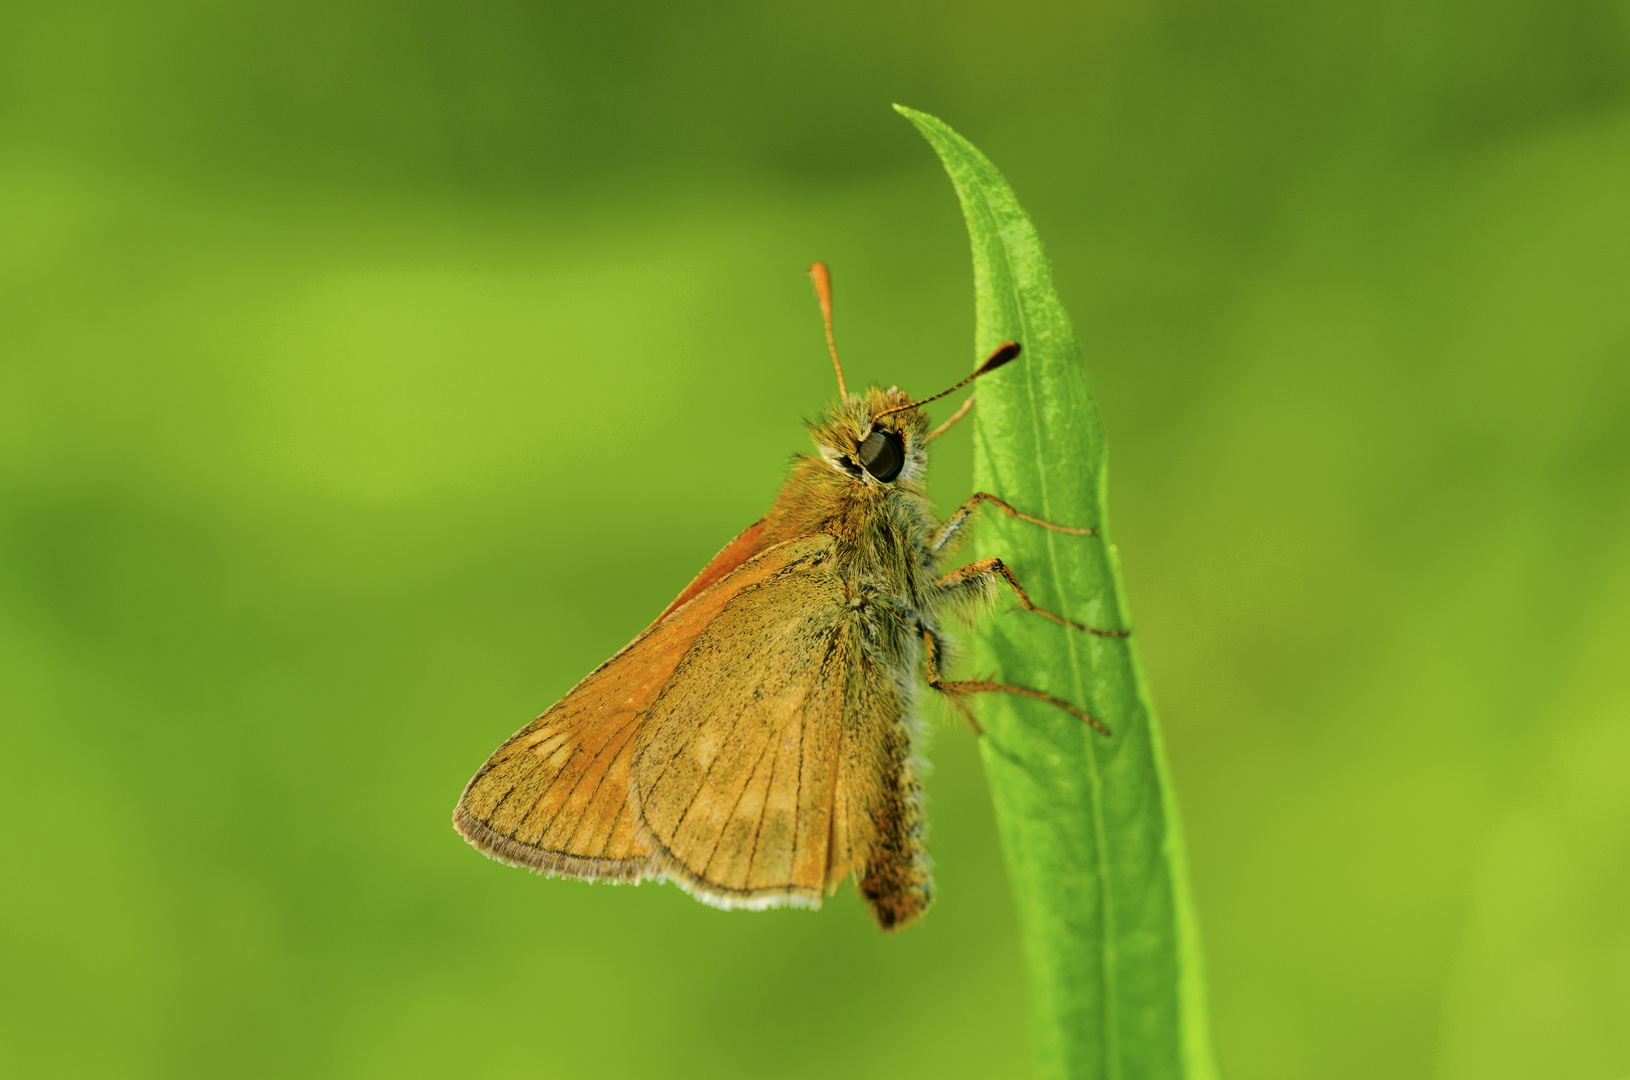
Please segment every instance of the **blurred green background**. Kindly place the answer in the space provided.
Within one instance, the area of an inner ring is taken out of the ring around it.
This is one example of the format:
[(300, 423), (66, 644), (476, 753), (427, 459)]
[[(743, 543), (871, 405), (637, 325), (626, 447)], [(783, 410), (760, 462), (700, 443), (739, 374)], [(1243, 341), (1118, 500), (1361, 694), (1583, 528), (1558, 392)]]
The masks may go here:
[[(929, 804), (940, 900), (919, 929), (884, 938), (847, 888), (823, 912), (717, 913), (666, 887), (614, 888), (540, 879), (478, 857), (448, 825), (455, 796), (488, 752), (640, 629), (727, 539), (767, 508), (801, 428), (834, 391), (805, 265), (834, 265), (839, 340), (852, 379), (937, 391), (974, 362), (967, 244), (950, 184), (891, 100), (940, 114), (1002, 166), (1040, 227), (1083, 340), (1111, 439), (1115, 527), (1186, 818), (1222, 1067), (1231, 1078), (1623, 1078), (1630, 1068), (1630, 6), (1622, 0), (1507, 0), (1309, 4), (1275, 0), (769, 3), (59, 2), (0, 4), (0, 862), (0, 1072), (17, 1076), (1025, 1076), (1031, 1067), (1015, 923), (972, 737), (939, 717)], [(946, 509), (968, 492), (967, 434), (936, 443), (935, 496)]]

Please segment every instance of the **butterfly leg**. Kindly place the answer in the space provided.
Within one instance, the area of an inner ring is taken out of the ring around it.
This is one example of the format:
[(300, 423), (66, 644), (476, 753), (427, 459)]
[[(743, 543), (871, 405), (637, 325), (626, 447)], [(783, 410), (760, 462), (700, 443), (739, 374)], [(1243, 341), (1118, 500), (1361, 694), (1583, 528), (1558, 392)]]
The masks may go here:
[(1129, 636), (1132, 631), (1098, 629), (1078, 623), (1035, 605), (1011, 571), (1000, 558), (992, 557), (969, 564), (946, 574), (935, 583), (944, 595), (954, 604), (961, 598), (958, 594), (980, 598), (988, 597), (998, 577), (1006, 581), (1025, 610), (1041, 615), (1063, 626), (1101, 637), (1116, 638)]
[(962, 695), (985, 692), (998, 692), (1009, 693), (1045, 702), (1061, 708), (1106, 736), (1112, 735), (1108, 728), (1090, 715), (1061, 699), (1037, 690), (983, 679), (948, 681), (942, 679), (939, 664), (940, 647), (937, 636), (924, 627), (926, 680), (931, 688), (941, 691), (956, 710), (973, 728), (976, 734), (983, 735), (983, 729), (961, 699)]
[(985, 732), (971, 710), (956, 690), (948, 689), (948, 684), (941, 678), (940, 657), (944, 650), (937, 635), (925, 627), (918, 625), (925, 643), (926, 681), (930, 687), (945, 694), (947, 702), (970, 725), (976, 736), (982, 736)]
[(951, 514), (932, 539), (930, 549), (937, 556), (965, 525), (968, 518), (981, 503), (989, 502), (1006, 515), (1054, 531), (1072, 535), (1095, 536), (1100, 532), (1097, 528), (1088, 529), (1057, 525), (1021, 512), (1000, 498), (987, 492), (977, 492), (971, 496), (955, 511)]

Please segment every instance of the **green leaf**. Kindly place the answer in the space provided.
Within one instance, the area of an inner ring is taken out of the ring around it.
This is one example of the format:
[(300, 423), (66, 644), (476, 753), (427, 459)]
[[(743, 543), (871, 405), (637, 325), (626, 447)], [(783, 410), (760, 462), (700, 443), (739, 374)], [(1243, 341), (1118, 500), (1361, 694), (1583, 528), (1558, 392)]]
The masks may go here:
[[(1199, 936), (1188, 889), (1180, 824), (1135, 637), (1098, 638), (1019, 610), (986, 619), (978, 637), (977, 659), (1000, 681), (1041, 689), (1082, 707), (1114, 732), (1108, 739), (1056, 707), (1000, 693), (981, 697), (982, 750), (1018, 905), (1027, 955), (1040, 1070), (1045, 1077), (1206, 1080), (1216, 1075), (1209, 1039)], [(1022, 343), (1022, 356), (977, 384), (975, 489), (994, 493), (1018, 509), (1057, 524), (1100, 529), (1094, 538), (1057, 533), (986, 510), (977, 532), (977, 555), (1002, 557), (1038, 605), (1095, 628), (1122, 629), (1132, 625), (1107, 516), (1105, 440), (1074, 331), (1056, 293), (1038, 234), (1003, 177), (980, 152), (935, 117), (896, 105), (937, 151), (959, 195), (972, 242), (977, 304), (976, 358), (981, 361), (1005, 339)]]

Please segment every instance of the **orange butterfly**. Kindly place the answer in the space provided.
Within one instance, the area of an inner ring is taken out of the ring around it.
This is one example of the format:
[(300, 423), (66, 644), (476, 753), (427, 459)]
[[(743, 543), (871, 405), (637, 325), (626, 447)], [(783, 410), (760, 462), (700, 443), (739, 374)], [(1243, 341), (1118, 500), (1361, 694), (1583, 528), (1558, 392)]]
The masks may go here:
[(912, 708), (918, 672), (979, 730), (962, 697), (997, 690), (1050, 702), (1108, 734), (1103, 725), (1074, 706), (1037, 690), (984, 680), (944, 681), (942, 619), (950, 613), (972, 614), (993, 601), (1004, 579), (1024, 608), (1077, 630), (1111, 637), (1127, 633), (1091, 629), (1035, 607), (1001, 559), (985, 559), (940, 575), (937, 561), (980, 503), (1054, 531), (1090, 537), (1098, 530), (1047, 524), (984, 492), (973, 495), (942, 524), (935, 519), (925, 490), (926, 444), (964, 416), (971, 401), (933, 432), (919, 408), (1018, 357), (1020, 345), (1006, 342), (974, 373), (948, 390), (917, 402), (895, 389), (847, 395), (832, 335), (829, 275), (823, 263), (811, 267), (839, 382), (839, 399), (812, 433), (819, 455), (799, 457), (770, 512), (725, 547), (645, 631), (499, 748), (467, 784), (453, 815), (454, 826), (471, 844), (495, 859), (550, 875), (613, 881), (669, 880), (706, 902), (725, 908), (815, 907), (852, 873), (880, 926), (890, 931), (913, 923), (932, 900)]

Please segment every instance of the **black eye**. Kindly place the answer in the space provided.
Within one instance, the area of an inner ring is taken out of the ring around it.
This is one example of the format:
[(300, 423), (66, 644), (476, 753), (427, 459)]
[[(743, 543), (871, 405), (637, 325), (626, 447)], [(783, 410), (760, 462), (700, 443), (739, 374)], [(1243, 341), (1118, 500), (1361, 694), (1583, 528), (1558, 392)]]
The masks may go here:
[(869, 474), (879, 481), (887, 483), (895, 479), (901, 471), (904, 463), (903, 443), (899, 435), (889, 430), (877, 429), (872, 432), (859, 447), (858, 454), (859, 461)]

